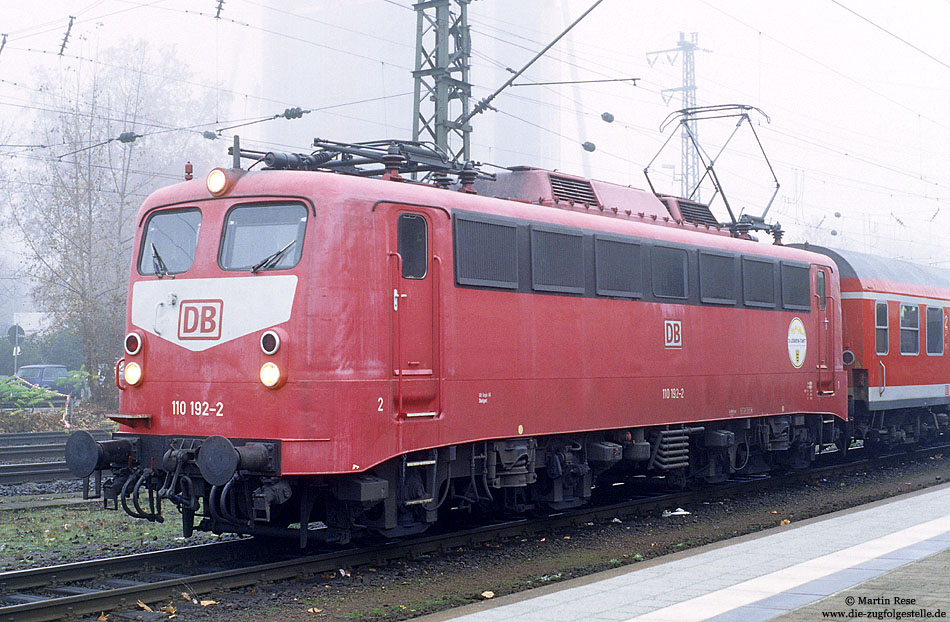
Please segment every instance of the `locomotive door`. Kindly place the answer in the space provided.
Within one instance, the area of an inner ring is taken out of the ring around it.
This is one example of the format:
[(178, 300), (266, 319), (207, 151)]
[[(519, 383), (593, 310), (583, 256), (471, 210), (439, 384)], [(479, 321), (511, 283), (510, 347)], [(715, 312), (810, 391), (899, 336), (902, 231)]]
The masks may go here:
[(397, 416), (408, 418), (429, 418), (437, 416), (440, 410), (438, 400), (438, 314), (441, 261), (433, 250), (433, 211), (428, 209), (396, 204), (383, 204), (376, 207), (386, 219), (386, 262), (388, 278), (387, 304), (391, 314), (390, 331), (391, 368), (394, 386), (394, 410)]
[(819, 395), (831, 395), (835, 393), (834, 382), (834, 328), (833, 321), (835, 317), (834, 309), (835, 301), (834, 297), (828, 295), (828, 287), (831, 282), (831, 269), (826, 266), (816, 266), (814, 276), (815, 286), (817, 333), (817, 386)]

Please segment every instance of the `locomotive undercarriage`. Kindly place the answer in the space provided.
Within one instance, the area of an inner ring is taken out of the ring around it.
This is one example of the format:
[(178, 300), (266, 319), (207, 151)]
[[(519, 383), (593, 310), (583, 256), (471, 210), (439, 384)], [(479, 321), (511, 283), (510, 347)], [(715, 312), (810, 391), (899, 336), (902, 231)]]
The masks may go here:
[[(85, 462), (113, 472), (102, 490), (106, 508), (122, 508), (134, 518), (163, 521), (162, 502), (174, 505), (181, 514), (185, 537), (195, 530), (275, 536), (298, 536), (302, 547), (314, 536), (340, 544), (363, 532), (398, 537), (422, 532), (440, 520), (466, 513), (498, 515), (559, 511), (586, 504), (593, 495), (619, 485), (680, 487), (785, 469), (806, 468), (818, 454), (845, 452), (856, 446), (855, 438), (904, 443), (932, 441), (948, 430), (947, 412), (926, 411), (856, 414), (849, 423), (828, 415), (787, 415), (686, 425), (601, 431), (578, 434), (491, 440), (412, 452), (380, 464), (369, 472), (336, 476), (279, 476), (280, 443), (248, 440), (232, 442), (219, 436), (206, 439), (129, 437), (99, 443), (87, 438)], [(73, 462), (85, 454), (73, 447)]]

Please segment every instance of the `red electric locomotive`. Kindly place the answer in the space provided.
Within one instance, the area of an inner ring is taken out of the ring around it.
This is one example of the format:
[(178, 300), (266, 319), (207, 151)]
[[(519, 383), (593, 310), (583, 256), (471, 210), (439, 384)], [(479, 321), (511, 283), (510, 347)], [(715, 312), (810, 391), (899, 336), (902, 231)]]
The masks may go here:
[[(562, 509), (584, 504), (596, 484), (652, 473), (679, 483), (808, 464), (816, 452), (847, 447), (848, 389), (844, 365), (838, 267), (827, 255), (742, 239), (718, 224), (705, 205), (538, 169), (513, 168), (491, 181), (471, 167), (455, 168), (434, 151), (410, 143), (350, 144), (319, 142), (313, 155), (236, 152), (234, 167), (157, 191), (146, 200), (138, 216), (128, 306), (128, 335), (116, 379), (121, 389), (119, 430), (109, 442), (74, 433), (67, 448), (68, 463), (79, 477), (108, 468), (105, 497), (140, 519), (161, 520), (161, 501), (171, 501), (182, 514), (185, 535), (194, 529), (269, 534), (295, 529), (304, 542), (318, 520), (329, 540), (346, 541), (356, 529), (394, 535), (422, 532), (447, 508)], [(266, 171), (241, 170), (240, 156), (261, 161)], [(432, 184), (410, 181), (406, 174), (429, 171)]]

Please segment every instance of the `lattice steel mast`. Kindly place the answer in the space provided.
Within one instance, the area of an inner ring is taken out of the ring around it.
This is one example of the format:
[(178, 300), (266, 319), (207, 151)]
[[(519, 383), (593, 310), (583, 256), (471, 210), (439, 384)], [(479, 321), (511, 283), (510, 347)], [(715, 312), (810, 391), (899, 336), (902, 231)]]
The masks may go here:
[[(661, 55), (666, 54), (670, 64), (674, 64), (678, 55), (682, 52), (682, 86), (663, 90), (662, 94), (665, 101), (669, 102), (673, 93), (681, 92), (682, 110), (687, 111), (696, 108), (696, 87), (694, 51), (701, 50), (698, 45), (698, 33), (694, 32), (690, 34), (690, 39), (686, 40), (685, 33), (681, 32), (676, 48), (646, 53), (648, 61), (651, 67)], [(700, 201), (700, 190), (697, 186), (703, 175), (695, 145), (698, 141), (696, 119), (687, 118), (681, 130), (681, 195)]]
[(471, 0), (421, 0), (414, 5), (417, 14), (416, 61), (414, 75), (413, 141), (431, 141), (444, 150), (452, 160), (465, 161), (469, 160), (471, 127), (468, 122), (471, 91), (469, 76), (471, 45), (470, 33), (467, 21), (467, 7)]

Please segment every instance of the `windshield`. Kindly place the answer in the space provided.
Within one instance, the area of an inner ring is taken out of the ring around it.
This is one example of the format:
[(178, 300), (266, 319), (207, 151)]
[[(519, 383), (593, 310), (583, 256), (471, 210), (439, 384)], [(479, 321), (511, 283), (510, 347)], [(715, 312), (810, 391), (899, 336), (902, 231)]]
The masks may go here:
[(42, 372), (42, 368), (32, 367), (23, 367), (18, 370), (17, 375), (21, 378), (25, 380), (37, 380), (41, 379)]
[(227, 217), (219, 261), (224, 270), (275, 270), (292, 268), (298, 263), (301, 255), (307, 219), (307, 208), (301, 204), (261, 204), (239, 206), (232, 209)]
[(195, 208), (160, 211), (152, 215), (147, 222), (146, 229), (139, 255), (138, 270), (142, 275), (155, 274), (162, 276), (166, 274), (178, 274), (186, 271), (193, 265), (201, 221), (201, 212)]
[(62, 367), (47, 367), (44, 374), (44, 379), (49, 380), (55, 380), (65, 378), (67, 377), (67, 372), (66, 368)]

